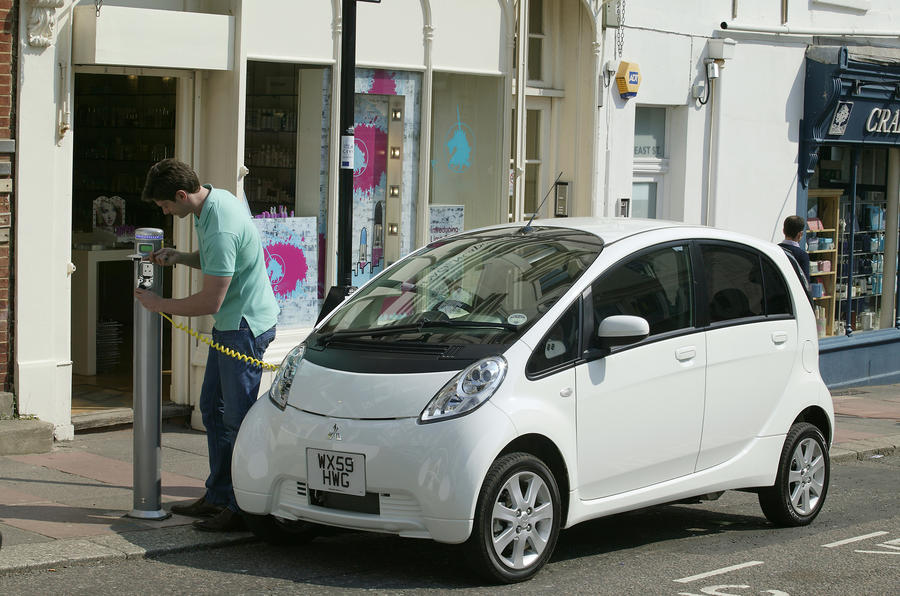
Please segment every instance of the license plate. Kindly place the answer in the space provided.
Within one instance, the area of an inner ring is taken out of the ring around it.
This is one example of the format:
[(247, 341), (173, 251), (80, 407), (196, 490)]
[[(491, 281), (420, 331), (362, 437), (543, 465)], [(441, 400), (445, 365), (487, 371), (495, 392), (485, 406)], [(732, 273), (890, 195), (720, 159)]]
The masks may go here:
[(307, 484), (310, 489), (360, 496), (364, 496), (366, 492), (365, 465), (365, 455), (359, 454), (313, 449), (309, 448), (307, 452)]

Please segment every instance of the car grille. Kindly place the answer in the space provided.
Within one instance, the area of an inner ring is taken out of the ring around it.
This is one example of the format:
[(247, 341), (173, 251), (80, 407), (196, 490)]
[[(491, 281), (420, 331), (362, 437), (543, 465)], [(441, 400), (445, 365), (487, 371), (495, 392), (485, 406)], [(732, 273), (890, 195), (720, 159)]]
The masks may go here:
[[(421, 519), (422, 515), (421, 509), (416, 499), (410, 495), (398, 493), (380, 493), (379, 498), (379, 506), (380, 516), (388, 518), (411, 519)], [(310, 506), (307, 485), (304, 481), (285, 480), (282, 484), (279, 499), (279, 504), (288, 508), (306, 508)]]

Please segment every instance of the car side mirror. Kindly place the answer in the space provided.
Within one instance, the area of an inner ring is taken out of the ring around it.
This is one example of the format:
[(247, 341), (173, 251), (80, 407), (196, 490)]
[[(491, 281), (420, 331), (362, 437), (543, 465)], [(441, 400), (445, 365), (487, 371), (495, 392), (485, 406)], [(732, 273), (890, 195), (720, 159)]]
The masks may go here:
[(649, 336), (649, 324), (647, 320), (641, 317), (628, 315), (614, 315), (604, 318), (599, 324), (596, 336), (592, 339), (590, 348), (585, 351), (584, 358), (590, 360), (601, 358), (609, 354), (612, 347), (620, 345), (625, 345), (638, 342)]

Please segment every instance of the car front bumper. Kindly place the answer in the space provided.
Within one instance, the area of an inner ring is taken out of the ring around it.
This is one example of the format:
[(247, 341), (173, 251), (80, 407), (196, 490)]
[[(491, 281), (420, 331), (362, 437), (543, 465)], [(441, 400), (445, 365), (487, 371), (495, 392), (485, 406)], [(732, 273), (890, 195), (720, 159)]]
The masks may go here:
[[(290, 407), (281, 412), (264, 396), (252, 408), (243, 422), (236, 441), (232, 462), (234, 493), (241, 509), (253, 514), (270, 514), (287, 519), (297, 519), (341, 527), (391, 533), (403, 536), (426, 538), (448, 543), (462, 543), (471, 532), (476, 501), (486, 472), (502, 447), (515, 436), (511, 422), (505, 414), (489, 403), (461, 418), (420, 425), (415, 418), (384, 420), (355, 420), (315, 415)], [(367, 493), (377, 493), (378, 514), (322, 507), (311, 503), (307, 480), (306, 448), (363, 454), (365, 459)], [(328, 437), (336, 424), (339, 429), (340, 440)]]

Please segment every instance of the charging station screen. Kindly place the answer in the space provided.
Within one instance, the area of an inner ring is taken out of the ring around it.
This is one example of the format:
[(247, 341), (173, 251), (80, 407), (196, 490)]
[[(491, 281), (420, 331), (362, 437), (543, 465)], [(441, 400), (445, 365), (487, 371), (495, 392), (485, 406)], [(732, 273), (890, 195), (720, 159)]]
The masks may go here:
[(148, 243), (141, 243), (138, 247), (138, 252), (141, 253), (152, 253), (153, 251), (153, 245)]

